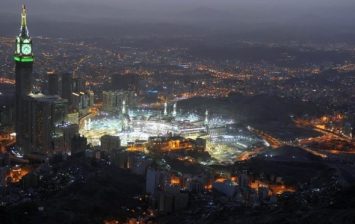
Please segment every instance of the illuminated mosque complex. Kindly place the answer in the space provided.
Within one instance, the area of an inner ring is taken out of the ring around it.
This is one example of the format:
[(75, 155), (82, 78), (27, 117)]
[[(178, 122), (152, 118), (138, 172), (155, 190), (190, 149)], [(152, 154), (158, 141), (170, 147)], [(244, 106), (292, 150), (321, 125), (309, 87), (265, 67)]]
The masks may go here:
[(161, 138), (170, 136), (181, 137), (185, 139), (194, 139), (201, 138), (206, 140), (206, 150), (217, 160), (223, 162), (230, 162), (235, 161), (236, 156), (247, 150), (251, 150), (254, 145), (260, 144), (261, 140), (247, 133), (238, 133), (230, 129), (236, 122), (232, 119), (226, 119), (219, 116), (210, 116), (207, 109), (203, 116), (196, 113), (188, 112), (184, 113), (177, 110), (177, 103), (172, 104), (170, 112), (167, 102), (163, 103), (164, 107), (160, 110), (141, 108), (131, 109), (127, 107), (127, 102), (122, 99), (120, 108), (115, 113), (103, 111), (98, 113), (95, 117), (86, 119), (82, 123), (80, 130), (80, 134), (86, 137), (89, 143), (95, 146), (100, 146), (100, 140), (102, 136), (119, 136), (122, 146), (129, 147), (136, 144), (139, 145), (146, 144), (151, 139), (160, 137)]

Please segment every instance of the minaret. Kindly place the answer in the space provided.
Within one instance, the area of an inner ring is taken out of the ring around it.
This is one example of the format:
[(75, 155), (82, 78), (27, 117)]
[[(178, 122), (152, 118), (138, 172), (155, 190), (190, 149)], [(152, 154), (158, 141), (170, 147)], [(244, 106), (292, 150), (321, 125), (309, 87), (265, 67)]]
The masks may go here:
[(122, 113), (123, 115), (126, 114), (126, 102), (124, 99), (122, 102)]
[(172, 112), (173, 117), (176, 117), (177, 114), (176, 109), (177, 111), (177, 103), (174, 103), (173, 108), (173, 114)]
[(88, 121), (86, 120), (84, 120), (84, 130), (88, 131)]
[(88, 121), (88, 129), (90, 132), (91, 128), (91, 118), (89, 118)]
[(207, 109), (205, 112), (205, 118), (204, 125), (206, 125), (207, 126), (209, 122), (209, 113)]
[(164, 105), (164, 116), (167, 116), (168, 115), (167, 108), (167, 102), (165, 102)]
[(27, 24), (27, 11), (25, 6), (23, 4), (22, 8), (21, 19), (21, 24), (20, 33), (16, 39), (16, 48), (14, 56), (14, 60), (16, 64), (15, 70), (16, 88), (16, 119), (15, 124), (16, 122), (17, 145), (26, 148), (29, 144), (29, 138), (30, 126), (28, 122), (30, 120), (27, 107), (28, 101), (26, 100), (28, 96), (32, 91), (32, 72), (33, 68), (34, 56), (32, 52), (32, 41), (29, 35)]

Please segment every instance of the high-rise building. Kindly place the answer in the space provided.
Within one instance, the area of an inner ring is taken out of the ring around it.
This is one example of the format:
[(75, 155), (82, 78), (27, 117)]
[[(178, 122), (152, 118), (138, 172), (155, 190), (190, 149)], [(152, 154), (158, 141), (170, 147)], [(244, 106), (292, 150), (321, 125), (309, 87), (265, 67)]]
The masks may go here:
[(57, 73), (50, 71), (52, 72), (47, 72), (48, 78), (48, 94), (51, 95), (58, 95), (59, 91), (59, 78)]
[(110, 152), (115, 149), (119, 149), (121, 147), (121, 143), (120, 138), (119, 136), (115, 136), (105, 135), (100, 138), (101, 144), (101, 150), (105, 151)]
[(84, 152), (87, 148), (87, 139), (85, 137), (78, 135), (77, 135), (73, 137), (71, 141), (71, 153), (72, 155), (77, 153)]
[[(136, 97), (133, 91), (103, 91), (103, 110), (107, 111), (108, 112), (122, 112), (123, 106), (124, 104), (125, 106), (125, 112), (127, 112), (127, 107), (134, 107), (136, 103)], [(125, 102), (125, 104), (122, 103)]]
[(88, 92), (87, 90), (87, 93), (89, 101), (88, 106), (90, 107), (94, 106), (95, 102), (95, 96), (94, 92), (89, 90)]
[(79, 112), (80, 115), (85, 115), (88, 113), (89, 113), (91, 107), (94, 106), (94, 100), (95, 96), (93, 91), (88, 91), (84, 92), (73, 92), (71, 97), (72, 101), (71, 108), (75, 111)]
[(61, 152), (66, 153), (70, 152), (71, 148), (72, 139), (76, 136), (79, 131), (79, 125), (77, 124), (73, 124), (68, 122), (64, 122), (64, 123), (57, 125), (56, 126), (55, 135), (53, 138), (54, 146), (54, 150), (57, 152)]
[(85, 84), (83, 80), (81, 78), (77, 77), (75, 78), (73, 78), (72, 82), (72, 86), (73, 92), (79, 93), (80, 92), (84, 91), (84, 88)]
[(116, 73), (111, 75), (111, 89), (114, 91), (131, 91), (136, 92), (139, 88), (139, 76), (136, 74), (124, 74)]
[(69, 104), (72, 104), (72, 100), (73, 86), (73, 77), (72, 73), (66, 73), (62, 74), (62, 98), (68, 100)]
[(54, 140), (57, 135), (56, 131), (58, 126), (64, 123), (66, 118), (67, 110), (67, 101), (62, 99), (57, 96), (48, 96), (41, 94), (30, 94), (28, 101), (29, 105), (27, 113), (29, 116), (29, 120), (26, 124), (25, 137), (26, 143), (24, 147), (26, 153), (38, 152), (43, 153), (51, 153), (55, 151), (55, 142)]
[(16, 75), (16, 96), (15, 103), (16, 109), (15, 122), (17, 137), (17, 146), (23, 147), (25, 143), (25, 138), (30, 136), (25, 136), (26, 126), (28, 122), (29, 117), (27, 111), (28, 107), (28, 103), (27, 99), (28, 95), (32, 92), (32, 72), (33, 68), (34, 56), (32, 50), (32, 41), (28, 31), (27, 24), (27, 13), (26, 8), (27, 7), (23, 6), (21, 16), (21, 27), (19, 36), (16, 39), (16, 48), (14, 58), (16, 65), (15, 71)]
[(10, 97), (2, 95), (3, 96), (0, 96), (1, 107), (0, 108), (0, 127), (9, 126), (11, 126), (15, 115), (14, 107), (14, 103), (12, 97)]
[(249, 179), (248, 175), (246, 171), (245, 171), (239, 175), (238, 178), (238, 183), (240, 187), (244, 188), (248, 188), (249, 184)]
[(196, 138), (195, 143), (195, 150), (201, 151), (205, 151), (207, 144), (207, 143), (206, 139), (200, 138)]
[(146, 193), (153, 195), (157, 192), (159, 184), (160, 184), (161, 180), (161, 173), (160, 171), (153, 168), (149, 168), (147, 171), (146, 176)]

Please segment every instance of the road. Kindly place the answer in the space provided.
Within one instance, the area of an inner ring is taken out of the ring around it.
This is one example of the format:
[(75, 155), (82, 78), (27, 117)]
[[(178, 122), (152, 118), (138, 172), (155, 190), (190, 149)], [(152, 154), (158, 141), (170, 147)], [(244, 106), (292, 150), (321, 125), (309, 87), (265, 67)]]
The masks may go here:
[(321, 158), (324, 159), (328, 157), (326, 154), (313, 150), (311, 148), (303, 146), (303, 145), (295, 143), (291, 143), (285, 142), (277, 138), (270, 135), (271, 134), (266, 133), (263, 131), (255, 129), (256, 128), (249, 127), (249, 131), (250, 130), (268, 142), (273, 149), (277, 149), (283, 146), (287, 146), (296, 147), (300, 148), (309, 153), (313, 155)]
[(350, 143), (351, 141), (350, 139), (345, 137), (338, 134), (324, 129), (319, 129), (321, 128), (314, 127), (313, 130), (321, 133), (325, 135), (332, 135), (330, 136), (334, 139), (337, 139), (348, 142)]
[(263, 131), (250, 127), (249, 126), (249, 130), (253, 132), (257, 135), (259, 136), (270, 144), (270, 146), (274, 149), (281, 148), (279, 147), (285, 146), (285, 143), (284, 143), (280, 140)]

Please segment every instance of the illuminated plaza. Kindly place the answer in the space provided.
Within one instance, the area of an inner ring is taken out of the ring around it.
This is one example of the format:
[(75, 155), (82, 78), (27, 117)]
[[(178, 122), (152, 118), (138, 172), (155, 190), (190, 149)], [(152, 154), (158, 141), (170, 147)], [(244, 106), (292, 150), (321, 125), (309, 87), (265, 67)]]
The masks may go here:
[(128, 110), (127, 113), (121, 113), (118, 115), (102, 112), (93, 118), (84, 120), (80, 128), (80, 134), (86, 137), (89, 143), (95, 146), (100, 146), (100, 138), (105, 135), (120, 136), (122, 146), (126, 146), (137, 141), (147, 142), (150, 137), (157, 136), (178, 135), (187, 138), (195, 139), (199, 137), (207, 140), (206, 150), (216, 162), (231, 163), (235, 162), (241, 153), (252, 150), (254, 146), (263, 144), (262, 140), (244, 131), (237, 131), (231, 128), (235, 123), (234, 119), (229, 119), (218, 116), (213, 116), (209, 117), (207, 110), (204, 116), (189, 112), (180, 114), (175, 112), (168, 114), (164, 111), (144, 109), (137, 109), (133, 110)]

